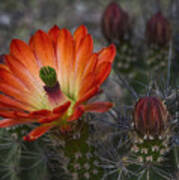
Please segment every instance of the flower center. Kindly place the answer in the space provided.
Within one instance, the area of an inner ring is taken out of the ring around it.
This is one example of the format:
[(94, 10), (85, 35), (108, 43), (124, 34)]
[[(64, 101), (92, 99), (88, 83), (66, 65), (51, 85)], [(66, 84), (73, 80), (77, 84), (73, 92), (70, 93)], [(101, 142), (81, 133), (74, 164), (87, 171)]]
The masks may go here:
[(40, 69), (40, 74), (39, 74), (41, 79), (45, 84), (47, 88), (54, 88), (56, 86), (57, 82), (57, 78), (55, 69), (51, 68), (53, 67), (47, 66), (45, 66)]
[(61, 90), (59, 82), (57, 81), (56, 70), (49, 66), (45, 66), (40, 69), (39, 75), (41, 79), (45, 84), (44, 89), (46, 92), (46, 93), (48, 96), (49, 101), (53, 107), (57, 106), (58, 105), (62, 102), (63, 102), (65, 97), (64, 96), (62, 91)]
[(39, 75), (41, 79), (45, 84), (44, 89), (45, 90), (48, 97), (49, 101), (53, 107), (55, 107), (62, 103), (68, 99), (71, 103), (70, 107), (69, 107), (66, 115), (68, 116), (72, 115), (73, 111), (73, 108), (76, 102), (75, 100), (68, 96), (64, 93), (62, 91), (59, 83), (57, 79), (56, 70), (49, 66), (45, 66), (40, 69)]

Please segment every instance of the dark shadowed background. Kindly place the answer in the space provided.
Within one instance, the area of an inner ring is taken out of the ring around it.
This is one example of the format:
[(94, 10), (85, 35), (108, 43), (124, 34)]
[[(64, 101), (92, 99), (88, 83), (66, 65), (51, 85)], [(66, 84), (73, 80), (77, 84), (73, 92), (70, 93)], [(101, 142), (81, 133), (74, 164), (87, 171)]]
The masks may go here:
[[(30, 36), (38, 29), (42, 29), (46, 31), (55, 24), (62, 28), (63, 27), (69, 28), (73, 31), (76, 27), (82, 24), (86, 25), (94, 38), (96, 47), (100, 46), (100, 44), (105, 42), (101, 33), (101, 17), (105, 8), (111, 1), (109, 0), (1, 0), (0, 5), (0, 53), (2, 54), (7, 53), (10, 41), (14, 38), (18, 38), (23, 40), (28, 41)], [(133, 19), (135, 23), (135, 30), (136, 34), (139, 38), (143, 38), (143, 34), (145, 30), (145, 26), (147, 19), (159, 9), (158, 0), (119, 0), (115, 2), (117, 2), (126, 10)], [(177, 10), (179, 7), (179, 3), (177, 3), (177, 0), (160, 0), (160, 7), (164, 15), (171, 20), (175, 34), (176, 36), (176, 31), (179, 31), (179, 22), (178, 20), (179, 16)], [(178, 39), (174, 39), (179, 42), (179, 38)]]

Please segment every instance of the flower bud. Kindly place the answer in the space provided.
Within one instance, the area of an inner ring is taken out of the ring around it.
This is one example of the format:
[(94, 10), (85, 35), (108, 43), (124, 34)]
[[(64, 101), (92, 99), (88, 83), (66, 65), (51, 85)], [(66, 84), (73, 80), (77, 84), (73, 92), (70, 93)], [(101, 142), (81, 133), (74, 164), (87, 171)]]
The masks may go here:
[(127, 13), (117, 4), (118, 3), (112, 2), (107, 7), (102, 17), (102, 30), (105, 37), (109, 42), (114, 42), (114, 43), (119, 41), (123, 39), (127, 32), (129, 31), (130, 27), (129, 17)]
[(162, 135), (162, 134), (166, 128), (168, 120), (168, 112), (165, 106), (161, 100), (155, 97), (149, 96), (147, 96), (140, 99), (139, 100), (136, 104), (135, 106), (133, 120), (134, 118), (134, 125), (135, 129), (140, 135), (149, 137), (150, 136), (157, 136)]
[(162, 12), (158, 12), (151, 17), (147, 23), (146, 28), (146, 37), (149, 44), (156, 44), (160, 46), (164, 46), (167, 45), (171, 38), (171, 26), (169, 22), (161, 13)]

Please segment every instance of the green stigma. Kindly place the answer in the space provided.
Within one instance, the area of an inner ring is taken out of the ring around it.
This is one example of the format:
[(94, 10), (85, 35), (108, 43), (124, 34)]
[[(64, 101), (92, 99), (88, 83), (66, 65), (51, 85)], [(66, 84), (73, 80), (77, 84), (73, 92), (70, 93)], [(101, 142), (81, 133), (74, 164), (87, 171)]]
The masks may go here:
[(42, 80), (46, 85), (48, 87), (52, 88), (56, 85), (57, 81), (56, 73), (55, 69), (51, 68), (53, 67), (47, 66), (45, 66), (41, 68), (40, 71), (39, 75)]

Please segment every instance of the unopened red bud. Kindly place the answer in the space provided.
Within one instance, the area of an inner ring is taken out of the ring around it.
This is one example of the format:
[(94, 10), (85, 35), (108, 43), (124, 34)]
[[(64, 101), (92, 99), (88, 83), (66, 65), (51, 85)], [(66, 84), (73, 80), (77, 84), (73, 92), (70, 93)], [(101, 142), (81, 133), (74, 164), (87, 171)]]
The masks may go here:
[(124, 38), (125, 34), (129, 31), (130, 27), (129, 17), (127, 12), (125, 12), (117, 3), (111, 2), (107, 7), (103, 15), (102, 20), (102, 30), (105, 37), (109, 42), (114, 42), (114, 43), (119, 41)]
[(146, 37), (149, 44), (156, 44), (162, 46), (167, 45), (168, 43), (171, 39), (171, 25), (167, 19), (160, 13), (162, 12), (159, 12), (157, 13), (151, 17), (147, 23), (146, 28)]
[(166, 107), (163, 103), (159, 98), (150, 96), (147, 96), (142, 98), (136, 103), (134, 111), (134, 118), (133, 116), (134, 122), (134, 126), (136, 131), (141, 135), (149, 137), (150, 136), (158, 136), (162, 134), (166, 128), (168, 120), (168, 113)]

